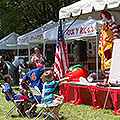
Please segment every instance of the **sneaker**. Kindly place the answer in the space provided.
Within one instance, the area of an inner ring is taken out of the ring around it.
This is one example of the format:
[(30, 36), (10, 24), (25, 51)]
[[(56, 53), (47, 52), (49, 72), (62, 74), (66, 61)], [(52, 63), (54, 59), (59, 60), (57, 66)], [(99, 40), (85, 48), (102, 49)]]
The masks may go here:
[(25, 113), (26, 114), (28, 118), (32, 118), (31, 112), (28, 110), (26, 110)]

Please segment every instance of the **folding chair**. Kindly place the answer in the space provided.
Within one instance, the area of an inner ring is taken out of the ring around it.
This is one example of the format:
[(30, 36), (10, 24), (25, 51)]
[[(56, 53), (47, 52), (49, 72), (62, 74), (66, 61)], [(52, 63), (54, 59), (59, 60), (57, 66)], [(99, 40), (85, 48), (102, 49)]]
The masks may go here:
[[(25, 101), (23, 100), (14, 100), (13, 104), (15, 105), (6, 113), (5, 118), (7, 118), (16, 108), (18, 112), (18, 114), (19, 112), (21, 116), (24, 117), (20, 110), (19, 109), (19, 105), (23, 103)], [(2, 85), (0, 86), (4, 89), (5, 88), (4, 85)], [(12, 102), (11, 100), (10, 102)]]
[(54, 113), (55, 108), (59, 105), (55, 105), (49, 104), (50, 105), (47, 104), (42, 96), (42, 95), (38, 87), (36, 85), (34, 88), (30, 88), (30, 90), (32, 93), (34, 97), (36, 96), (34, 95), (38, 96), (39, 94), (41, 98), (44, 102), (45, 103), (44, 107), (41, 103), (40, 104), (36, 98), (35, 98), (36, 100), (37, 104), (36, 107), (41, 108), (38, 113), (37, 118), (36, 116), (35, 120), (38, 118), (39, 118), (39, 120), (43, 117), (45, 116), (44, 120), (48, 119), (48, 117), (52, 117), (50, 118), (55, 119), (59, 120), (59, 119), (55, 112)]

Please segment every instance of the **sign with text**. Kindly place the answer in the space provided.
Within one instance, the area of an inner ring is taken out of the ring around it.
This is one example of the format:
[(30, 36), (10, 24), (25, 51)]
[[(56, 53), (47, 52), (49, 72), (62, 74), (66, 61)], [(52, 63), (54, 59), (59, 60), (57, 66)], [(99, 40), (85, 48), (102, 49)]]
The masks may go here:
[(41, 33), (42, 34), (38, 34), (30, 35), (29, 37), (29, 41), (35, 41), (43, 39), (43, 34)]
[[(65, 38), (77, 37), (77, 36), (81, 37), (86, 36), (92, 36), (96, 35), (96, 22), (98, 21), (94, 20), (90, 19), (91, 20), (83, 21), (79, 21), (79, 20), (67, 30), (65, 34)], [(99, 21), (100, 24), (103, 22)], [(98, 27), (101, 28), (101, 26)]]
[(23, 44), (27, 43), (29, 39), (28, 36), (20, 36), (19, 38), (18, 36), (17, 43), (19, 44)]
[(116, 83), (120, 84), (120, 39), (116, 39), (114, 42), (113, 52), (112, 55), (112, 59), (110, 71), (109, 80), (110, 83)]

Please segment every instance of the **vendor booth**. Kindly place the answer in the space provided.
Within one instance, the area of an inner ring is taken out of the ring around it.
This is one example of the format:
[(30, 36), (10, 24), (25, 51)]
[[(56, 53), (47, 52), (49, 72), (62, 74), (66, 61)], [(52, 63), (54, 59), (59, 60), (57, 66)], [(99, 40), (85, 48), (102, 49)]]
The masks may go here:
[(2, 39), (0, 41), (0, 53), (2, 57), (2, 59), (3, 59), (5, 64), (3, 64), (7, 66), (6, 69), (6, 73), (9, 74), (13, 75), (12, 72), (12, 67), (10, 66), (12, 66), (11, 62), (15, 59), (15, 55), (19, 55), (19, 51), (22, 50), (28, 49), (27, 48), (27, 46), (26, 45), (22, 46), (24, 45), (18, 45), (17, 43), (17, 39), (19, 36), (17, 33), (13, 32), (12, 33), (8, 35)]
[[(65, 102), (70, 103), (74, 103), (75, 105), (80, 104), (92, 104), (94, 109), (103, 108), (103, 107), (107, 108), (111, 108), (115, 110), (114, 111), (115, 115), (116, 115), (120, 114), (120, 109), (119, 100), (120, 96), (119, 91), (120, 93), (119, 87), (110, 87), (106, 88), (105, 86), (98, 87), (100, 86), (96, 86), (96, 84), (79, 84), (81, 82), (78, 82), (78, 84), (76, 82), (72, 82), (72, 85), (71, 83), (62, 85), (60, 91), (62, 96), (63, 95), (65, 99)], [(88, 16), (90, 16), (95, 19), (97, 20), (100, 19), (100, 14), (102, 10), (104, 10), (109, 11), (118, 25), (120, 24), (120, 15), (119, 17), (120, 11), (120, 1), (118, 0), (96, 0), (82, 0), (66, 7), (61, 8), (59, 12), (59, 18), (62, 19), (74, 19), (75, 22), (77, 19), (84, 20), (88, 19)], [(96, 70), (98, 76), (98, 73), (98, 52), (97, 54), (98, 48), (98, 43), (99, 35), (97, 31), (96, 42)], [(96, 26), (98, 32), (98, 23), (96, 23)], [(97, 75), (97, 79), (98, 77)]]
[[(89, 16), (90, 17), (86, 20), (76, 20), (74, 24), (68, 29), (67, 29), (73, 21), (74, 20), (69, 20), (69, 22), (66, 22), (65, 27), (65, 31), (66, 29), (68, 30), (64, 33), (65, 39), (67, 42), (67, 43), (71, 44), (70, 47), (72, 48), (73, 45), (73, 49), (74, 50), (70, 51), (69, 58), (69, 62), (70, 66), (72, 66), (78, 64), (83, 64), (88, 70), (93, 71), (95, 72), (96, 62), (96, 51), (95, 53), (96, 49), (96, 35), (97, 37), (96, 31), (97, 33), (96, 22), (98, 25), (98, 30), (99, 32), (102, 25), (103, 24), (101, 20), (94, 20)], [(100, 67), (100, 59), (99, 61), (99, 69)]]
[[(64, 34), (66, 42), (67, 46), (68, 44), (69, 55), (70, 65), (78, 64), (81, 62), (78, 57), (76, 60), (77, 54), (80, 54), (78, 48), (80, 48), (78, 44), (82, 41), (83, 42), (87, 45), (82, 48), (83, 52), (87, 55), (87, 57), (86, 61), (83, 61), (82, 60), (82, 65), (84, 63), (88, 69), (93, 70), (91, 71), (95, 70), (95, 53), (93, 49), (95, 48), (96, 36), (96, 22), (98, 22), (99, 30), (100, 30), (102, 23), (102, 21), (100, 20), (94, 20), (89, 17), (89, 19), (85, 20), (77, 20)], [(48, 59), (54, 58), (55, 50), (56, 43), (57, 37), (58, 22), (55, 22), (51, 21), (41, 27), (36, 29), (35, 30), (28, 33), (19, 37), (18, 38), (18, 44), (23, 45), (28, 45), (28, 49), (29, 49), (31, 45), (32, 47), (37, 45), (39, 44), (43, 44), (43, 56), (46, 56), (47, 60)], [(73, 20), (69, 20), (65, 22), (67, 23), (66, 24), (65, 29), (73, 22)], [(53, 55), (50, 57), (49, 53), (51, 48)], [(74, 41), (76, 41), (76, 46), (74, 46)], [(88, 44), (91, 44), (91, 48), (89, 48), (90, 45)], [(74, 57), (73, 54), (73, 50), (74, 52)], [(92, 63), (93, 61), (94, 63), (94, 64)], [(77, 47), (76, 49), (74, 48)], [(88, 53), (90, 52), (91, 54)], [(89, 57), (90, 54), (90, 59)], [(75, 55), (75, 60), (74, 58)]]
[(12, 53), (17, 50), (17, 55), (19, 55), (19, 50), (22, 49), (27, 49), (27, 46), (23, 45), (25, 46), (21, 45), (18, 45), (17, 43), (17, 39), (19, 36), (17, 33), (13, 32), (12, 33), (8, 35), (2, 39), (0, 40), (0, 44), (1, 56), (2, 54), (5, 55), (7, 54), (3, 53), (3, 51), (7, 51), (5, 52), (10, 51), (14, 51)]
[(11, 49), (19, 49), (17, 48), (21, 49), (25, 49), (28, 47), (26, 46), (20, 46), (22, 45), (18, 46), (17, 41), (17, 39), (19, 36), (17, 33), (13, 32), (12, 33), (8, 35), (2, 39), (0, 41), (0, 49), (10, 50)]
[[(85, 64), (87, 68), (93, 71), (94, 70), (95, 72), (95, 51), (94, 51), (96, 43), (96, 27), (96, 23), (98, 23), (98, 30), (100, 30), (102, 23), (102, 21), (100, 20), (94, 20), (89, 17), (89, 19), (85, 20), (77, 20), (64, 34), (65, 40), (68, 47), (67, 48), (69, 54), (70, 66), (72, 65), (81, 63), (81, 62)], [(41, 42), (48, 44), (56, 44), (57, 36), (58, 22), (56, 22), (56, 27), (54, 24), (54, 26), (52, 25), (49, 29), (44, 31), (43, 34), (43, 39), (37, 41), (29, 42), (32, 43), (36, 43), (34, 42), (43, 43)], [(82, 51), (86, 54), (87, 59), (83, 61), (80, 61), (80, 59), (84, 56), (81, 56), (78, 49), (81, 48), (79, 43), (82, 43), (87, 45), (82, 47)], [(73, 21), (74, 20), (67, 20), (66, 23), (65, 28), (66, 30), (69, 26)], [(48, 56), (44, 54), (48, 52), (42, 53), (46, 56)], [(76, 55), (79, 54), (79, 56)], [(78, 57), (80, 58), (75, 58)]]
[[(45, 58), (45, 46), (46, 42), (49, 43), (51, 43), (51, 41), (47, 40), (49, 39), (44, 37), (44, 32), (50, 29), (55, 27), (56, 25), (57, 27), (57, 23), (53, 22), (55, 21), (51, 21), (42, 26), (30, 32), (19, 37), (18, 38), (17, 40), (19, 45), (28, 45), (28, 49), (29, 53), (28, 51), (29, 57), (30, 59), (30, 48), (32, 48), (39, 45), (39, 44), (43, 44), (43, 55)], [(56, 43), (54, 42), (52, 41), (52, 43)]]

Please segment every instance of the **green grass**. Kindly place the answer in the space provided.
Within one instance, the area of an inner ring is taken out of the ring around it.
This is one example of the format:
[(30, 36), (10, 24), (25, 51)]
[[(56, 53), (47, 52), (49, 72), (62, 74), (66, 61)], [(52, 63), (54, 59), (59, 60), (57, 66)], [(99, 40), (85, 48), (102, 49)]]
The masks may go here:
[[(94, 110), (92, 105), (86, 105), (82, 104), (75, 106), (72, 104), (64, 103), (62, 107), (61, 108), (59, 114), (60, 112), (59, 118), (60, 116), (60, 120), (100, 120), (101, 118), (102, 113), (103, 111), (102, 109)], [(4, 97), (4, 94), (1, 92), (2, 90), (1, 86), (0, 89), (0, 120), (4, 120), (6, 118), (4, 117), (7, 111), (12, 107), (13, 103), (9, 102), (6, 101)], [(114, 110), (109, 109), (105, 109), (104, 112), (104, 114), (102, 120), (120, 120), (120, 115), (116, 116), (114, 114)], [(15, 111), (9, 116), (8, 116), (7, 120), (34, 120), (34, 118), (30, 119), (26, 117), (24, 118), (22, 118), (18, 117), (18, 113)], [(13, 90), (14, 88), (15, 93), (18, 93), (18, 86), (12, 86)], [(0, 81), (0, 83), (3, 83), (3, 81)], [(38, 108), (37, 110), (39, 110)]]

